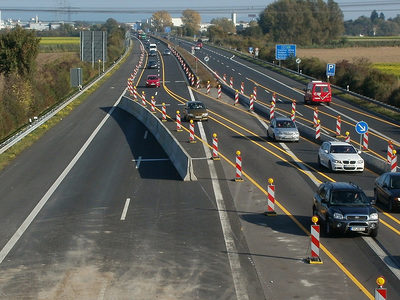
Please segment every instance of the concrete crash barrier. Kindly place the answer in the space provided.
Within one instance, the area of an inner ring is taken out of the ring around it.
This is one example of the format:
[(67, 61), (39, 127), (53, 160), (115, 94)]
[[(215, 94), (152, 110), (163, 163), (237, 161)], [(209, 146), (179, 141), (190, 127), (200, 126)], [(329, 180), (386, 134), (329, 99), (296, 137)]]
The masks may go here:
[(164, 125), (156, 116), (140, 104), (131, 100), (130, 98), (123, 96), (117, 106), (134, 116), (146, 126), (149, 131), (153, 134), (164, 150), (172, 162), (181, 177), (185, 181), (197, 181), (196, 175), (194, 175), (192, 158), (188, 154), (181, 146), (179, 142), (176, 139)]

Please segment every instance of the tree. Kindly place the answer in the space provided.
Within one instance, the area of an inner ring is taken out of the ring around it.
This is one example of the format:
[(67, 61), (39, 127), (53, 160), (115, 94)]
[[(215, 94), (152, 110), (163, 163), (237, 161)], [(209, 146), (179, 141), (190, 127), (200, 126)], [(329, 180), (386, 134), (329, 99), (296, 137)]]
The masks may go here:
[(163, 10), (162, 11), (158, 11), (153, 14), (152, 17), (152, 21), (153, 25), (158, 32), (163, 32), (165, 31), (165, 27), (172, 27), (173, 23), (172, 24), (172, 19), (170, 15), (167, 11)]
[(187, 9), (183, 11), (182, 15), (182, 19), (184, 30), (184, 34), (191, 36), (195, 34), (197, 34), (200, 29), (201, 18), (200, 14), (196, 11), (189, 9)]
[(226, 18), (213, 18), (210, 23), (220, 27), (225, 34), (232, 33), (236, 33), (236, 28), (232, 21)]
[(25, 30), (18, 26), (16, 28), (0, 36), (0, 72), (7, 76), (13, 73), (16, 73), (22, 76), (30, 75), (33, 71), (35, 66), (35, 60), (39, 51), (40, 38), (37, 38), (34, 31)]
[(371, 13), (370, 19), (372, 23), (376, 23), (377, 19), (378, 21), (379, 16), (376, 10), (373, 10)]

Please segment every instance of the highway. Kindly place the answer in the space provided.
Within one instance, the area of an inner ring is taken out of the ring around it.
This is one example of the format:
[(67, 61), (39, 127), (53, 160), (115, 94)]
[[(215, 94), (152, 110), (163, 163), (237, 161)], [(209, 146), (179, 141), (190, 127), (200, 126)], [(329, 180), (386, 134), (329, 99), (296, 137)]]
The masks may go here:
[[(291, 299), (372, 299), (376, 278), (383, 274), (390, 295), (399, 296), (400, 213), (387, 213), (382, 207), (380, 230), (377, 238), (355, 235), (321, 238), (321, 265), (310, 265), (304, 261), (310, 254), (310, 238), (308, 234), (312, 209), (312, 196), (321, 181), (351, 181), (360, 185), (369, 197), (373, 196), (373, 181), (379, 175), (368, 169), (361, 173), (330, 173), (317, 166), (316, 155), (319, 145), (304, 136), (299, 143), (274, 143), (266, 138), (267, 118), (248, 111), (248, 107), (232, 105), (234, 101), (225, 94), (221, 99), (190, 88), (175, 57), (161, 54), (166, 46), (159, 42), (159, 70), (141, 69), (137, 77), (138, 94), (145, 92), (147, 102), (153, 95), (157, 102), (157, 117), (161, 118), (161, 103), (166, 102), (168, 121), (164, 123), (193, 159), (197, 181), (183, 182), (165, 152), (148, 129), (117, 105), (121, 95), (126, 95), (126, 81), (138, 61), (140, 53), (139, 41), (135, 40), (133, 52), (119, 70), (81, 105), (0, 173), (0, 298), (5, 299)], [(259, 97), (268, 103), (273, 91), (278, 93), (282, 110), (289, 111), (292, 98), (298, 101), (299, 119), (312, 120), (312, 107), (300, 104), (302, 86), (291, 80), (232, 57), (223, 51), (206, 46), (198, 54), (210, 56), (209, 66), (219, 73), (235, 77), (235, 86), (245, 80), (248, 95), (256, 84)], [(334, 115), (334, 109), (355, 119), (362, 115), (369, 126), (378, 132), (376, 146), (371, 134), (371, 146), (378, 155), (386, 156), (382, 132), (398, 144), (397, 123), (372, 116), (367, 112), (336, 99), (330, 107), (321, 107), (321, 111)], [(209, 121), (195, 123), (196, 143), (189, 143), (189, 132), (176, 132), (175, 115), (185, 102), (196, 99), (203, 101), (209, 109)], [(268, 178), (273, 178), (276, 186), (277, 216), (268, 218), (263, 213), (266, 209), (266, 186)], [(244, 182), (235, 182), (235, 153), (239, 149), (242, 153)], [(219, 136), (220, 161), (211, 160), (210, 146), (213, 132)], [(145, 77), (158, 73), (163, 82), (161, 88), (145, 88)], [(334, 118), (324, 114), (323, 124)]]

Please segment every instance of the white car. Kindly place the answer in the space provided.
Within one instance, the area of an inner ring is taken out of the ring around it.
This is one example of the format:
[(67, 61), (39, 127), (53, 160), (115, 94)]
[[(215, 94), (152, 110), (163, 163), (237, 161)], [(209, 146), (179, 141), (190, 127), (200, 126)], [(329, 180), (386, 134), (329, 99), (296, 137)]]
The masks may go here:
[(318, 164), (326, 167), (332, 171), (358, 171), (362, 172), (364, 169), (364, 161), (360, 155), (361, 151), (356, 150), (351, 144), (343, 142), (337, 141), (329, 141), (323, 143), (320, 148), (318, 154)]

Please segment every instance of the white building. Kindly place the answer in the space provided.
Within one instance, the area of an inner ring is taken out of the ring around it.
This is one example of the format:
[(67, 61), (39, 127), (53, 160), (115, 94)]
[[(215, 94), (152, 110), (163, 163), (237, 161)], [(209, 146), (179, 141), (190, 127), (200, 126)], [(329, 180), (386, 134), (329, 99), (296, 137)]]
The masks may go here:
[(183, 24), (182, 20), (179, 16), (179, 18), (172, 18), (171, 17), (172, 21), (174, 27), (181, 27)]
[(231, 16), (231, 20), (236, 27), (237, 21), (237, 14), (233, 12)]

